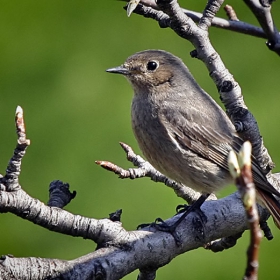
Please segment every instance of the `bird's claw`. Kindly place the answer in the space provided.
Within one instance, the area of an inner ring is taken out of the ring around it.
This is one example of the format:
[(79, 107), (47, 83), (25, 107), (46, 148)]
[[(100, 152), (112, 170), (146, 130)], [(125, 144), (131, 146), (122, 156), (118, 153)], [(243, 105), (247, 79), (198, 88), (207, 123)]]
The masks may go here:
[(150, 223), (141, 224), (137, 226), (137, 229), (141, 229), (148, 226), (152, 227), (159, 231), (164, 232), (170, 233), (173, 237), (175, 241), (177, 246), (180, 246), (182, 243), (176, 231), (176, 226), (174, 225), (169, 225), (164, 221), (160, 218), (157, 218), (154, 222)]
[(176, 208), (176, 215), (184, 212), (187, 211), (190, 206), (189, 206), (185, 204), (180, 204), (182, 205), (178, 205)]

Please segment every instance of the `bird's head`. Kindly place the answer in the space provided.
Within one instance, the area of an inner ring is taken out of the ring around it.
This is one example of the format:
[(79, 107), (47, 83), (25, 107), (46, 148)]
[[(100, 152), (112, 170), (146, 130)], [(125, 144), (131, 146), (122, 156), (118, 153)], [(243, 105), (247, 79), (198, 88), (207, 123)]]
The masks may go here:
[(145, 51), (139, 52), (131, 56), (120, 66), (113, 68), (107, 69), (106, 71), (111, 73), (115, 73), (124, 75), (131, 83), (133, 87), (136, 94), (139, 92), (147, 92), (148, 88), (150, 93), (151, 88), (155, 88), (176, 87), (176, 84), (181, 84), (183, 79), (191, 75), (187, 68), (182, 61), (182, 60), (168, 52), (160, 50), (147, 50)]

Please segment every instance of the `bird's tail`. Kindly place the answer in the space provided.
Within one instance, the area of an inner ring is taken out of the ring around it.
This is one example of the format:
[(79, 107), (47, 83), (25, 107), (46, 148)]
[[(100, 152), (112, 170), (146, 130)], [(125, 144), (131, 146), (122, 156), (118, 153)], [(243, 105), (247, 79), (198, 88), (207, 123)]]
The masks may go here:
[(280, 204), (276, 198), (270, 193), (261, 189), (257, 189), (257, 194), (259, 199), (264, 205), (268, 210), (272, 216), (275, 224), (280, 230)]

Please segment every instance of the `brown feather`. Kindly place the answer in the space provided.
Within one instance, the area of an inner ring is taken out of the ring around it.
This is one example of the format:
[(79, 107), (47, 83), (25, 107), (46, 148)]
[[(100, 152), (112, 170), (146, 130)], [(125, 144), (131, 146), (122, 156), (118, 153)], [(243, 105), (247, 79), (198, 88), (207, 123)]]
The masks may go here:
[(262, 190), (263, 189), (258, 189), (257, 192), (258, 199), (260, 200), (269, 211), (273, 218), (275, 224), (280, 230), (280, 211), (279, 213), (280, 205), (279, 203), (273, 195), (267, 192)]

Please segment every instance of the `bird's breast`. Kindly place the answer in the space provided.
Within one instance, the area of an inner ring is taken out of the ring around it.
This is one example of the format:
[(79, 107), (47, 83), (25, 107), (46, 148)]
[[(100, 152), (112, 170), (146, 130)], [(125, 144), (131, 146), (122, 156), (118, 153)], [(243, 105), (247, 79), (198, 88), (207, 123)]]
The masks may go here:
[(222, 169), (216, 164), (206, 159), (205, 159), (188, 149), (182, 149), (173, 141), (168, 132), (164, 123), (162, 123), (158, 115), (158, 107), (149, 100), (147, 101), (136, 97), (133, 100), (131, 110), (132, 128), (139, 146), (147, 160), (159, 171), (170, 178), (176, 181), (184, 184), (198, 191), (210, 193), (216, 191), (226, 185), (230, 180), (229, 173)]

